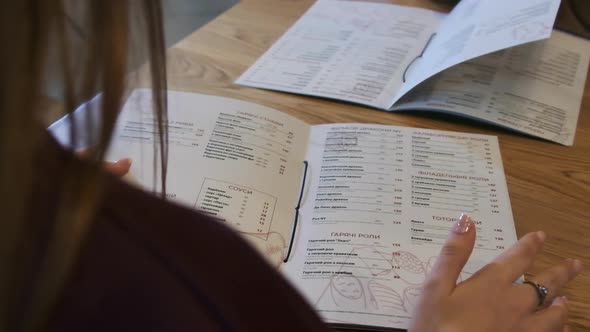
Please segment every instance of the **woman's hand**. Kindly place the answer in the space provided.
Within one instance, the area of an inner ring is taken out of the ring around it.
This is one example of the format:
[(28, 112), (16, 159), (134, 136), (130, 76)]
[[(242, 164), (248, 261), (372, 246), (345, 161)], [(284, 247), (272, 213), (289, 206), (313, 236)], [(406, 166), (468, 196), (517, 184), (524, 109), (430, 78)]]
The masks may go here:
[(502, 332), (506, 331), (531, 332), (568, 331), (567, 325), (568, 305), (565, 297), (557, 297), (558, 292), (582, 270), (581, 261), (568, 259), (536, 276), (533, 281), (545, 287), (549, 290), (544, 302), (549, 306), (538, 307), (540, 298), (535, 287), (529, 284), (513, 284), (532, 265), (536, 255), (541, 251), (546, 235), (542, 232), (530, 233), (521, 238), (516, 244), (468, 279), (457, 284), (457, 280), (474, 247), (476, 235), (475, 225), (469, 216), (463, 214), (454, 227), (424, 285), (424, 289), (414, 312), (414, 317), (409, 328), (409, 332), (432, 332), (436, 331), (463, 332)]
[(131, 166), (131, 161), (129, 158), (125, 158), (119, 160), (115, 162), (105, 162), (103, 163), (103, 167), (109, 172), (117, 176), (122, 177), (126, 175), (129, 171)]
[[(113, 174), (117, 176), (122, 177), (126, 175), (129, 171), (131, 166), (131, 159), (126, 158), (113, 162), (104, 162), (103, 165), (104, 169)], [(88, 149), (84, 149), (76, 152), (76, 155), (82, 159), (87, 157), (91, 152), (90, 148)]]

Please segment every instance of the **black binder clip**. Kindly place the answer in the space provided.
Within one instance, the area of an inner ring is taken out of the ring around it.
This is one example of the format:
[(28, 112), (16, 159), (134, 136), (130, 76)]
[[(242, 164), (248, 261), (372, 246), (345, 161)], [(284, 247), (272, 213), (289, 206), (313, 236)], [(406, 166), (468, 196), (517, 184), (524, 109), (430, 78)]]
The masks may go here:
[(405, 69), (403, 73), (403, 77), (402, 78), (404, 84), (406, 81), (406, 75), (409, 69), (419, 58), (423, 57), (424, 54), (429, 45), (433, 39), (436, 35), (436, 33), (433, 33), (430, 37), (419, 55), (414, 58), (408, 65)]
[(299, 211), (301, 203), (303, 196), (308, 168), (308, 161), (303, 161), (304, 165), (304, 170), (302, 183), (299, 197), (298, 202), (295, 208), (295, 214), (292, 231), (291, 237), (288, 248), (287, 253), (283, 261), (285, 263), (287, 262), (290, 256), (292, 249), (296, 232), (299, 214)]

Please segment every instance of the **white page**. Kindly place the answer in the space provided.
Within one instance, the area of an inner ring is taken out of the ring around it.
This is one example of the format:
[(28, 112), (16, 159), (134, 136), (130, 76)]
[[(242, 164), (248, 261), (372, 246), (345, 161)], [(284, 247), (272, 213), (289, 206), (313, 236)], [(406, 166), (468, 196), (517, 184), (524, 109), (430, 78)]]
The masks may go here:
[(485, 54), (522, 44), (542, 39), (549, 38), (561, 0), (462, 0), (445, 19), (438, 32), (426, 50), (422, 58), (414, 63), (408, 73), (408, 79), (406, 83), (392, 101), (392, 104), (416, 85), (435, 74), (447, 68)]
[(443, 110), (480, 120), (487, 121), (498, 125), (566, 145), (573, 145), (590, 59), (590, 42), (556, 30), (550, 39), (516, 47), (478, 58), (446, 70), (418, 86), (396, 103), (394, 110)]
[[(101, 124), (101, 119), (100, 114), (102, 93), (95, 96), (95, 97), (79, 106), (71, 115), (66, 115), (57, 120), (48, 127), (48, 132), (55, 138), (57, 142), (63, 146), (77, 150), (97, 144), (97, 141), (100, 136)], [(84, 130), (78, 130), (75, 145), (74, 147), (70, 139), (70, 119), (75, 123), (76, 128), (84, 128)]]
[(300, 224), (294, 245), (296, 250), (284, 270), (326, 321), (340, 324), (406, 328), (421, 290), (421, 286), (452, 226), (462, 212), (469, 213), (477, 222), (477, 246), (460, 278), (465, 279), (517, 240), (516, 236), (497, 137), (399, 127), (357, 124), (313, 125), (307, 159), (310, 164), (308, 190), (305, 195)]
[[(280, 266), (283, 259), (294, 216), (294, 208), (297, 203), (302, 173), (302, 166), (309, 129), (308, 125), (286, 114), (258, 105), (233, 99), (198, 94), (168, 91), (169, 122), (169, 151), (167, 181), (167, 195), (174, 201), (200, 210), (227, 223), (251, 242), (276, 266)], [(150, 90), (135, 90), (130, 96), (121, 114), (108, 158), (114, 159), (130, 157), (133, 161), (129, 176), (146, 190), (158, 189), (159, 175), (153, 184), (153, 121)]]
[(402, 83), (404, 71), (413, 59), (420, 54), (431, 35), (436, 31), (445, 14), (417, 8), (365, 2), (322, 0), (315, 3), (285, 34), (236, 81), (237, 84), (309, 95), (338, 99), (385, 109), (391, 107), (391, 97), (396, 94)]

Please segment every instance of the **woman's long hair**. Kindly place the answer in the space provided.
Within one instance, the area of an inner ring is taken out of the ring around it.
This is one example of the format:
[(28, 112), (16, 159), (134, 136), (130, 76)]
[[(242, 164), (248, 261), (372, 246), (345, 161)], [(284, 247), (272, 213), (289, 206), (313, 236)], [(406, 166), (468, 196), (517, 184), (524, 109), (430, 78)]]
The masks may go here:
[[(139, 44), (144, 46), (143, 59), (147, 59), (153, 92), (154, 110), (158, 124), (156, 132), (160, 143), (158, 162), (162, 173), (162, 186), (165, 190), (167, 132), (165, 127), (166, 119), (166, 76), (161, 4), (156, 0), (17, 0), (0, 3), (0, 63), (2, 70), (0, 77), (0, 197), (0, 331), (36, 331), (44, 329), (53, 307), (58, 300), (61, 289), (76, 258), (101, 197), (101, 173), (97, 169), (75, 162), (67, 162), (64, 180), (55, 189), (56, 213), (44, 215), (43, 211), (33, 211), (32, 201), (38, 189), (34, 180), (40, 170), (37, 164), (39, 154), (47, 145), (47, 135), (44, 131), (47, 110), (43, 108), (46, 92), (59, 83), (64, 107), (69, 112), (97, 93), (102, 93), (100, 131), (90, 160), (97, 164), (102, 160), (108, 147), (116, 119), (126, 94), (129, 63)], [(74, 147), (83, 129), (74, 126), (71, 131), (71, 142)], [(33, 222), (32, 215), (43, 215), (45, 220)], [(39, 237), (39, 223), (44, 225), (43, 237)]]

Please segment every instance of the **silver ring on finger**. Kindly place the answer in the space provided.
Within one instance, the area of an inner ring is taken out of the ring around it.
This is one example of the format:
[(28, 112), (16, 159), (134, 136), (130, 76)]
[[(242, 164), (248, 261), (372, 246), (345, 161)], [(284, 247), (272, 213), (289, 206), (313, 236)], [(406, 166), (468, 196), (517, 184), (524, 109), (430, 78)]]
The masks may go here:
[(531, 286), (536, 290), (538, 298), (538, 306), (543, 306), (546, 297), (549, 292), (549, 291), (546, 287), (538, 283), (528, 280), (527, 280), (523, 282), (523, 284), (527, 284)]

